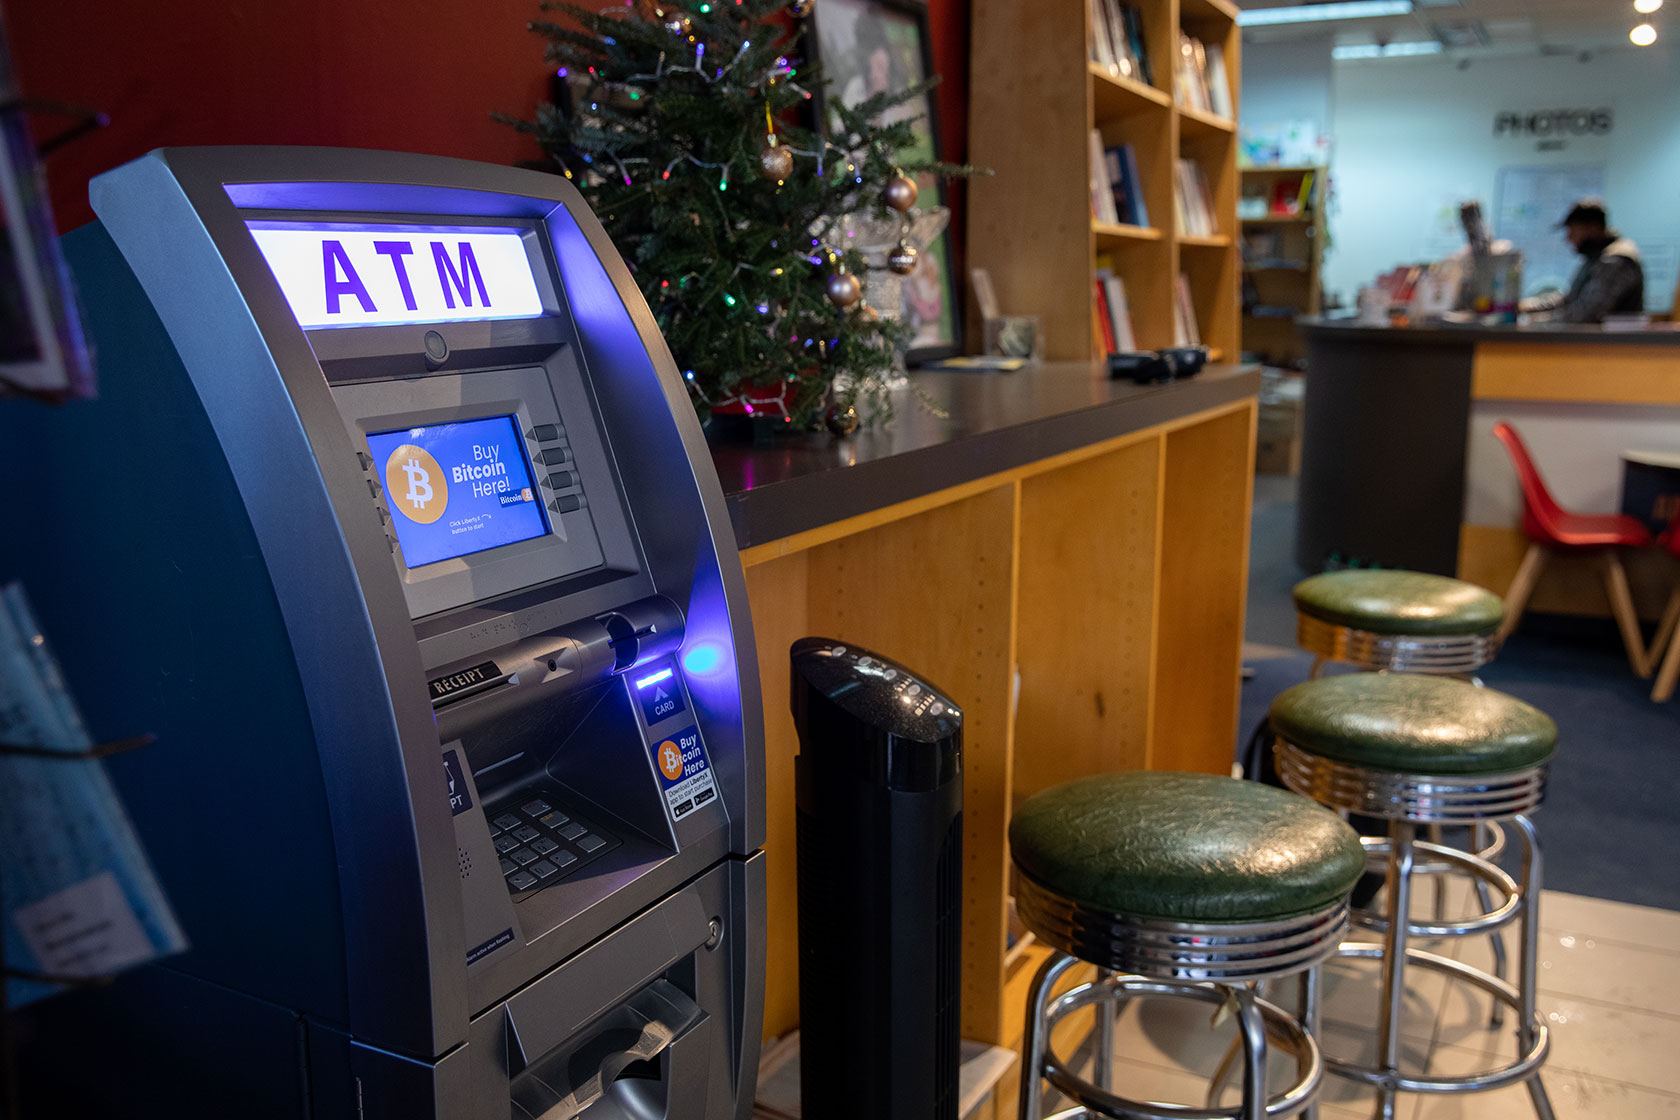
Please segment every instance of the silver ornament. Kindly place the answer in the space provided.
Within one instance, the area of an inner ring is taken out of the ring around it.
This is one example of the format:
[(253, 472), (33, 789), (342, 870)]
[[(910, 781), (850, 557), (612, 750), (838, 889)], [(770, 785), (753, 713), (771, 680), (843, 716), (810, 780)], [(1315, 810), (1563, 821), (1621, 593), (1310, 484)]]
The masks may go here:
[(837, 436), (848, 436), (856, 432), (860, 425), (860, 418), (854, 407), (850, 406), (831, 405), (824, 413), (824, 424), (831, 433)]
[(760, 156), (760, 170), (764, 178), (779, 182), (787, 179), (792, 173), (794, 162), (792, 152), (783, 145), (769, 145), (762, 150)]
[(862, 299), (862, 286), (857, 276), (846, 272), (835, 272), (828, 277), (826, 284), (826, 294), (830, 301), (836, 306), (842, 309), (850, 308)]
[(907, 276), (914, 272), (918, 263), (919, 254), (916, 248), (906, 241), (901, 241), (888, 257), (888, 268), (896, 274)]
[(888, 207), (900, 213), (906, 213), (915, 205), (919, 194), (919, 189), (915, 181), (902, 173), (898, 173), (888, 181), (883, 190), (883, 200)]

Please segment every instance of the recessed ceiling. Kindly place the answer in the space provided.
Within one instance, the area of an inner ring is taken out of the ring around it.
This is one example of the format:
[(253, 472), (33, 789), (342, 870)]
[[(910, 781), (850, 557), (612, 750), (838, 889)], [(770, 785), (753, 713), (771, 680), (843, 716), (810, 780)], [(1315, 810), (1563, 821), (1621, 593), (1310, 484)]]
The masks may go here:
[[(1440, 40), (1451, 57), (1473, 57), (1478, 54), (1569, 53), (1630, 46), (1628, 32), (1637, 23), (1652, 22), (1659, 32), (1658, 48), (1680, 33), (1680, 20), (1671, 19), (1670, 8), (1680, 9), (1680, 0), (1671, 0), (1653, 16), (1637, 15), (1631, 0), (1416, 0), (1412, 15), (1318, 23), (1248, 27), (1243, 30), (1244, 42), (1273, 43), (1324, 40), (1341, 45)], [(1295, 6), (1284, 0), (1236, 0), (1243, 9)]]

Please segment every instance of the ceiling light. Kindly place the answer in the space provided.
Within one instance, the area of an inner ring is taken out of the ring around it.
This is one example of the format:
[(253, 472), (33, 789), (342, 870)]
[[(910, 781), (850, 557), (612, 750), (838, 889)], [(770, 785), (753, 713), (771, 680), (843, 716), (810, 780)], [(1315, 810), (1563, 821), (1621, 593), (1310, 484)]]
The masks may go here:
[(1634, 7), (1637, 12), (1643, 14), (1650, 14), (1659, 10), (1662, 6), (1663, 0), (1635, 0)]
[(1333, 60), (1340, 61), (1394, 57), (1404, 57), (1434, 55), (1442, 52), (1444, 46), (1436, 40), (1391, 43), (1383, 45), (1369, 44), (1335, 46), (1332, 51)]
[(1332, 21), (1412, 14), (1413, 0), (1339, 0), (1339, 2), (1305, 4), (1294, 6), (1239, 10), (1236, 23), (1242, 27)]
[(1636, 46), (1648, 46), (1656, 41), (1657, 33), (1654, 27), (1648, 23), (1643, 23), (1633, 28), (1630, 32), (1629, 38)]

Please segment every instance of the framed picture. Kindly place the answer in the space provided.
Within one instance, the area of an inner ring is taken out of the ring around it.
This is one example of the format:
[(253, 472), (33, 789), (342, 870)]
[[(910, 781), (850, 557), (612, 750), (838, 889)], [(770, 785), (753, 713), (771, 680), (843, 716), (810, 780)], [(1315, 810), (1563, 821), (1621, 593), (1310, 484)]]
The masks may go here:
[[(932, 73), (926, 5), (915, 0), (819, 0), (810, 17), (813, 24), (807, 43), (824, 76), (824, 89), (817, 99), (817, 112), (827, 114), (824, 98), (834, 96), (850, 107), (880, 92), (904, 90), (926, 79)], [(961, 352), (961, 304), (953, 274), (950, 233), (946, 230), (921, 252), (916, 270), (904, 280), (902, 315), (914, 331), (907, 357), (912, 364), (951, 356)], [(885, 123), (914, 118), (915, 144), (900, 154), (905, 163), (936, 159), (940, 144), (933, 95), (926, 94), (887, 111)], [(944, 186), (933, 174), (918, 175), (918, 208), (929, 209), (944, 204)]]

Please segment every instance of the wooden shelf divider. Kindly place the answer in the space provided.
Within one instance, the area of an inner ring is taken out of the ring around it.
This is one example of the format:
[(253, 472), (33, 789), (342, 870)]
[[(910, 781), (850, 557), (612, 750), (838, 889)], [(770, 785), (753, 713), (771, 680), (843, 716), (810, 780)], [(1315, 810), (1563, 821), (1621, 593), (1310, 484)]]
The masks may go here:
[[(1278, 366), (1292, 366), (1304, 356), (1304, 347), (1294, 327), (1294, 317), (1277, 314), (1276, 308), (1293, 308), (1297, 315), (1317, 314), (1321, 307), (1321, 276), (1325, 230), (1326, 166), (1250, 166), (1240, 169), (1243, 196), (1262, 199), (1270, 207), (1278, 190), (1299, 198), (1302, 183), (1311, 176), (1303, 209), (1299, 214), (1269, 214), (1239, 219), (1245, 311), (1242, 321), (1243, 347)], [(1270, 313), (1256, 316), (1249, 309), (1266, 308)]]
[[(1240, 43), (1235, 6), (1227, 0), (1123, 0), (1139, 14), (1153, 83), (1117, 75), (1092, 59), (1088, 0), (988, 0), (972, 13), (971, 69), (991, 76), (971, 89), (970, 158), (995, 172), (968, 186), (968, 263), (988, 271), (1004, 313), (1038, 316), (1047, 359), (1092, 360), (1103, 349), (1091, 279), (1101, 260), (1123, 283), (1138, 347), (1152, 349), (1174, 345), (1174, 280), (1184, 274), (1203, 343), (1233, 357), (1241, 348), (1239, 225), (1237, 221), (1236, 120), (1174, 103), (1174, 67), (1181, 31), (1221, 50), (1233, 106), (1240, 89)], [(1095, 222), (1090, 194), (1090, 136), (1094, 129), (1105, 146), (1132, 145), (1149, 227)], [(1195, 237), (1175, 233), (1174, 200), (1178, 159), (1195, 160), (1207, 180), (1216, 212), (1215, 235)]]

